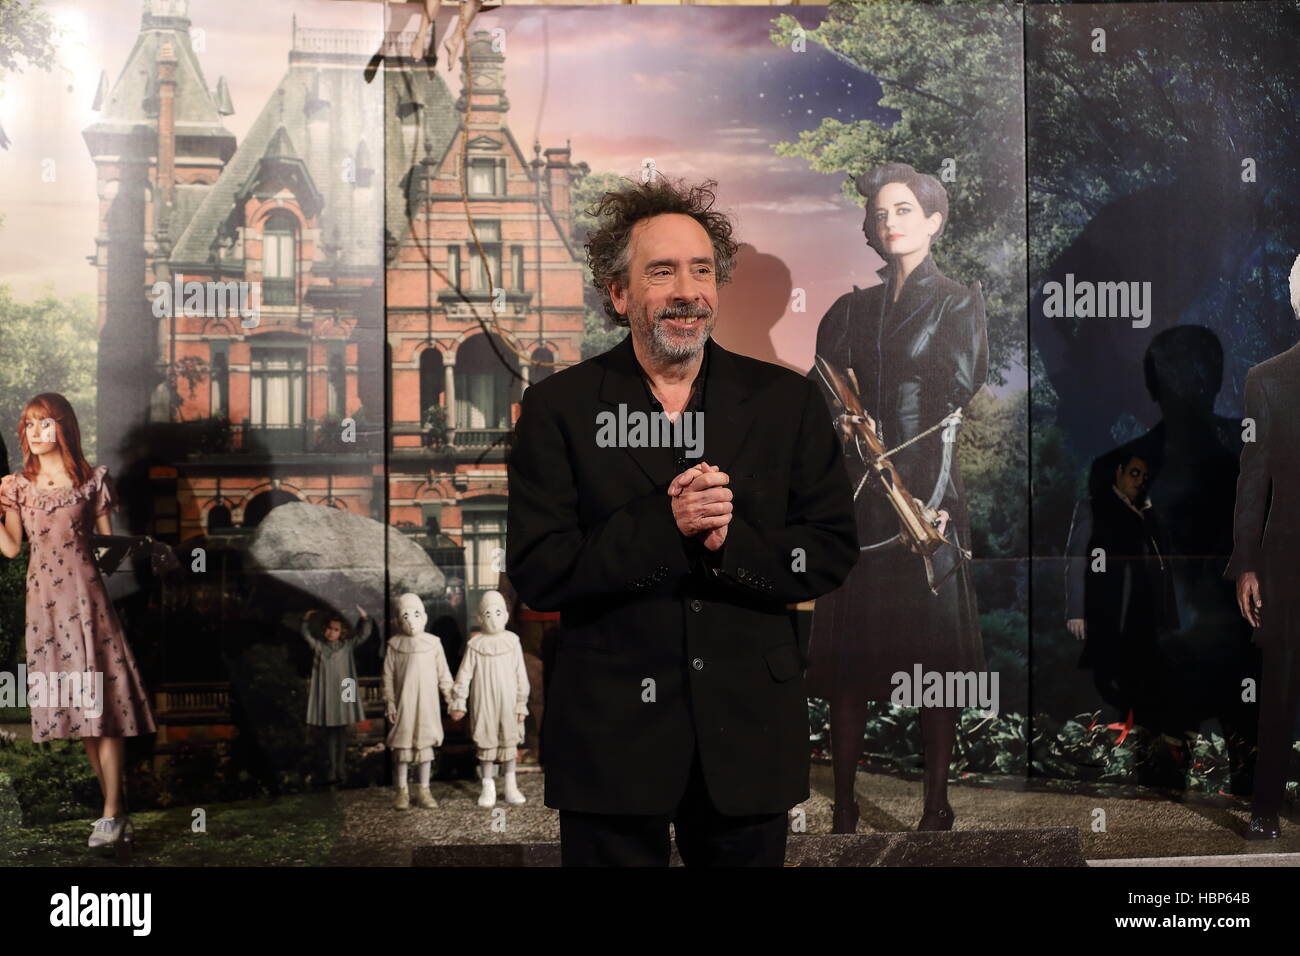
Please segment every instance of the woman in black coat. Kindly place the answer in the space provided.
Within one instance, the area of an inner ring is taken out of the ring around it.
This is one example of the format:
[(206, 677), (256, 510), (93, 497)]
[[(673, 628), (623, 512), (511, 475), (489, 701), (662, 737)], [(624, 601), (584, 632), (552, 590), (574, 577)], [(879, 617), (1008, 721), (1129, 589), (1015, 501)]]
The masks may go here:
[[(977, 283), (970, 289), (941, 274), (930, 255), (930, 243), (942, 233), (949, 212), (946, 192), (937, 179), (892, 162), (857, 177), (856, 186), (867, 199), (864, 229), (868, 242), (886, 261), (882, 284), (841, 295), (824, 317), (818, 329), (817, 354), (839, 368), (854, 370), (863, 409), (874, 418), (885, 449), (891, 449), (929, 429), (972, 398), (985, 381), (988, 350), (983, 298)], [(890, 676), (900, 671), (979, 672), (985, 666), (970, 568), (953, 547), (944, 546), (931, 558), (936, 582), (952, 569), (936, 594), (931, 591), (922, 557), (898, 540), (899, 520), (873, 476), (859, 485), (865, 470), (851, 441), (844, 447), (856, 495), (855, 505), (862, 553), (843, 586), (815, 602), (810, 643), (809, 692), (829, 699), (835, 792), (834, 833), (854, 832), (859, 814), (853, 790), (869, 701), (888, 701), (894, 689)], [(955, 429), (939, 429), (890, 457), (910, 494), (940, 511), (945, 536), (965, 550), (971, 548), (967, 507), (955, 450)], [(945, 792), (959, 711), (957, 707), (922, 707), (920, 716), (925, 752), (925, 803), (918, 830), (950, 830), (954, 817)], [(822, 382), (832, 418), (841, 412)]]

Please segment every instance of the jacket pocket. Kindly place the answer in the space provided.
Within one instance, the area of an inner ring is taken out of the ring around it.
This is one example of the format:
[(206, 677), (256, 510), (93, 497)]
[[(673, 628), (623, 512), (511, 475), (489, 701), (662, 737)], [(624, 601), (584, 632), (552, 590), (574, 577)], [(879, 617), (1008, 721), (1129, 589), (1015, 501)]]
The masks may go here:
[(781, 644), (767, 649), (764, 653), (764, 657), (772, 677), (779, 682), (788, 681), (800, 675), (803, 669), (797, 648), (794, 644)]

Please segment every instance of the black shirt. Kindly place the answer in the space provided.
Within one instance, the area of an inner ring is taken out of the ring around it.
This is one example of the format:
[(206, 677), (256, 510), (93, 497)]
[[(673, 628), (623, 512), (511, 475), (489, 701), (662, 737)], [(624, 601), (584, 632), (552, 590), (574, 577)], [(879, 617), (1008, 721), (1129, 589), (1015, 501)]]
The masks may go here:
[[(722, 549), (711, 551), (703, 545), (703, 535), (686, 538), (688, 552), (692, 558), (693, 566), (716, 575), (716, 569), (720, 566)], [(682, 412), (704, 412), (704, 405), (709, 363), (708, 350), (706, 345), (700, 367), (692, 384), (690, 394)], [(687, 457), (683, 448), (667, 448), (662, 451), (673, 454), (674, 477), (694, 465), (699, 460)], [(651, 380), (638, 360), (638, 365), (651, 409), (655, 412), (664, 413), (663, 405), (654, 395)]]
[[(709, 363), (707, 346), (704, 350), (703, 360), (695, 378), (692, 383), (691, 392), (682, 411), (704, 411), (704, 398)], [(638, 366), (650, 405), (652, 410), (660, 412), (664, 411), (662, 404), (654, 395), (651, 381), (638, 359)]]

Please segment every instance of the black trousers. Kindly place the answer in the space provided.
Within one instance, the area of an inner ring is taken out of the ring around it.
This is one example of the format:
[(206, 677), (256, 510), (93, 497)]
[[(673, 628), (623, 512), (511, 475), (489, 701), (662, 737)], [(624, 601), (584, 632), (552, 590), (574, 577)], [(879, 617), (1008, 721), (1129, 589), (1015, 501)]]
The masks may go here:
[(787, 813), (740, 816), (723, 815), (715, 808), (708, 794), (697, 752), (694, 759), (685, 793), (674, 811), (655, 815), (625, 815), (560, 810), (562, 866), (668, 866), (670, 857), (669, 823), (674, 827), (679, 854), (685, 866), (783, 866), (786, 846)]
[(1300, 669), (1296, 650), (1283, 647), (1265, 647), (1259, 687), (1259, 719), (1257, 739), (1257, 757), (1252, 805), (1252, 814), (1273, 815), (1280, 811), (1295, 733), (1297, 703), (1300, 698)]

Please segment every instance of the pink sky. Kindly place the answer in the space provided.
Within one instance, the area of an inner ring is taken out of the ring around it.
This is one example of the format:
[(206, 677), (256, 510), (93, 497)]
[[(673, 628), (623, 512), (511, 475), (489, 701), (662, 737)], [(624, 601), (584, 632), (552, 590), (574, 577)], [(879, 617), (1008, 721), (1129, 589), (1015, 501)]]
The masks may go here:
[[(816, 127), (823, 115), (850, 121), (882, 117), (875, 81), (812, 45), (801, 54), (774, 46), (769, 37), (771, 19), (785, 11), (812, 27), (824, 13), (814, 8), (627, 7), (508, 7), (480, 15), (475, 28), (504, 30), (510, 126), (528, 154), (536, 132), (544, 148), (571, 141), (574, 162), (586, 161), (593, 171), (635, 176), (647, 156), (668, 176), (719, 180), (719, 206), (735, 215), (738, 239), (747, 245), (735, 283), (724, 295), (716, 335), (724, 345), (804, 369), (810, 365), (816, 326), (827, 307), (853, 285), (874, 285), (876, 260), (861, 237), (861, 208), (838, 194), (843, 175), (811, 172), (803, 160), (777, 157), (771, 145)], [(51, 287), (60, 296), (95, 293), (95, 273), (84, 258), (94, 252), (95, 215), (94, 170), (80, 132), (96, 118), (90, 107), (101, 68), (115, 81), (138, 31), (140, 4), (128, 0), (46, 4), (68, 31), (60, 49), (64, 66), (50, 75), (34, 71), (8, 79), (0, 103), (0, 120), (14, 143), (0, 154), (0, 278), (28, 299)], [(227, 77), (236, 113), (226, 121), (240, 139), (286, 70), (293, 16), (301, 27), (380, 29), (384, 9), (373, 3), (190, 0), (192, 31), (202, 30), (200, 61), (210, 84)], [(806, 312), (789, 311), (791, 288), (806, 290)], [(394, 8), (391, 29), (401, 29), (412, 7)], [(454, 94), (460, 91), (459, 70), (443, 74)], [(42, 181), (52, 160), (55, 180)]]

